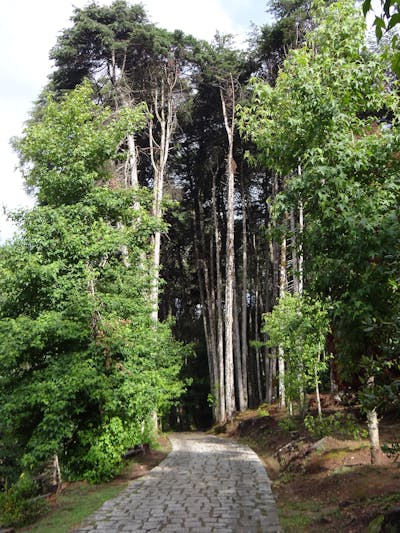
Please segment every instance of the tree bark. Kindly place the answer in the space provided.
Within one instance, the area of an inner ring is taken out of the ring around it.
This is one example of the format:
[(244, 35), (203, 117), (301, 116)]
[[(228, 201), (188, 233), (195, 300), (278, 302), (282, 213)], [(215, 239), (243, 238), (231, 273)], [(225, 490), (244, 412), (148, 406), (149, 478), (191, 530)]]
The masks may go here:
[(208, 276), (209, 276), (207, 264), (200, 254), (199, 245), (204, 246), (204, 236), (201, 229), (202, 225), (201, 219), (202, 215), (200, 207), (200, 199), (195, 200), (194, 219), (194, 246), (197, 265), (197, 271), (201, 309), (207, 354), (211, 394), (215, 397), (212, 407), (214, 420), (218, 422), (221, 416), (218, 393), (219, 389), (218, 382), (218, 366), (214, 328), (212, 313), (209, 306)]
[(234, 364), (236, 381), (236, 386), (238, 405), (240, 413), (246, 409), (245, 403), (242, 362), (241, 350), (240, 333), (239, 323), (238, 304), (236, 280), (236, 275), (234, 269), (234, 300), (233, 298), (234, 306), (233, 318), (234, 320), (233, 326), (234, 342)]
[(259, 345), (260, 339), (259, 335), (260, 325), (260, 286), (259, 265), (258, 261), (256, 265), (255, 282), (255, 308), (254, 312), (255, 316), (255, 350), (255, 355), (254, 359), (255, 363), (255, 381), (257, 385), (256, 390), (254, 393), (254, 398), (256, 405), (260, 405), (262, 396), (262, 391), (260, 365), (260, 354)]
[(225, 374), (224, 351), (224, 332), (223, 309), (222, 295), (223, 293), (221, 267), (221, 237), (217, 209), (216, 184), (216, 177), (214, 172), (212, 186), (212, 214), (214, 229), (215, 248), (216, 292), (217, 333), (217, 343), (216, 350), (218, 365), (218, 377), (216, 386), (217, 390), (219, 411), (219, 422), (223, 423), (226, 418), (225, 393)]
[[(304, 259), (303, 244), (304, 222), (304, 212), (303, 203), (300, 199), (299, 208), (299, 232), (298, 255), (298, 290), (300, 295), (303, 294), (304, 284)], [(298, 175), (301, 176), (302, 172), (301, 166), (299, 164), (298, 169)]]
[(234, 375), (233, 336), (233, 321), (234, 259), (234, 177), (236, 165), (233, 156), (233, 143), (235, 112), (235, 92), (233, 78), (230, 74), (229, 86), (227, 90), (231, 112), (229, 118), (228, 115), (226, 96), (222, 88), (220, 90), (221, 102), (225, 127), (228, 139), (228, 149), (226, 170), (227, 182), (227, 225), (226, 248), (226, 275), (225, 298), (225, 383), (226, 405), (226, 413), (228, 421), (232, 420), (235, 412)]
[(317, 364), (315, 367), (315, 386), (316, 396), (317, 410), (319, 419), (322, 419), (322, 411), (320, 395), (319, 384), (318, 371), (317, 366), (319, 363), (321, 359), (321, 349), (319, 348), (318, 356), (317, 360)]
[(243, 172), (242, 174), (242, 255), (242, 288), (241, 311), (241, 338), (242, 342), (241, 349), (241, 358), (243, 390), (244, 397), (243, 400), (243, 409), (248, 408), (248, 394), (247, 390), (248, 382), (247, 370), (248, 352), (247, 311), (248, 278), (247, 259), (247, 197), (244, 184)]
[(371, 460), (371, 464), (382, 464), (383, 454), (380, 447), (379, 430), (379, 423), (376, 409), (373, 409), (367, 412), (367, 423), (369, 435), (370, 445)]
[[(164, 187), (164, 183), (172, 135), (176, 127), (176, 111), (174, 101), (174, 89), (178, 79), (178, 73), (176, 69), (174, 71), (166, 72), (165, 79), (161, 81), (161, 87), (154, 90), (153, 95), (153, 99), (152, 112), (158, 123), (160, 130), (160, 135), (157, 141), (155, 138), (153, 118), (150, 118), (149, 131), (150, 156), (154, 174), (153, 203), (153, 216), (160, 221), (162, 220), (162, 203)], [(156, 230), (153, 240), (153, 266), (154, 270), (150, 296), (152, 304), (152, 317), (155, 322), (158, 321), (158, 312), (160, 265), (161, 232)]]
[(292, 257), (291, 262), (292, 268), (293, 290), (293, 294), (300, 294), (299, 285), (300, 287), (299, 278), (299, 266), (297, 250), (297, 240), (296, 236), (297, 228), (295, 213), (293, 207), (290, 212), (290, 220), (291, 242), (291, 253)]
[[(367, 413), (367, 424), (369, 435), (370, 444), (371, 464), (381, 464), (383, 459), (383, 453), (380, 447), (379, 428), (379, 423), (378, 416), (376, 408), (371, 408)], [(367, 382), (367, 387), (373, 390), (374, 384), (374, 377), (370, 376)]]
[[(278, 346), (278, 364), (279, 372), (278, 376), (279, 384), (278, 388), (279, 390), (279, 397), (280, 407), (285, 407), (286, 405), (285, 378), (285, 370), (284, 351), (282, 346)], [(282, 241), (281, 248), (280, 271), (280, 276), (279, 293), (280, 297), (283, 297), (286, 291), (287, 286), (286, 265), (286, 254), (287, 250), (286, 243), (286, 237), (284, 237)]]

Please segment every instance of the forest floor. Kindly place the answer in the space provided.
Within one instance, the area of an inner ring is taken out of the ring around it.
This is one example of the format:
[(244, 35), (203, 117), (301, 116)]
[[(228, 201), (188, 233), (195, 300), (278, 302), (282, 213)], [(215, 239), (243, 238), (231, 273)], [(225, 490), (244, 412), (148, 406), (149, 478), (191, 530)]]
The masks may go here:
[[(282, 529), (286, 533), (363, 533), (379, 533), (384, 513), (400, 507), (400, 462), (385, 456), (384, 461), (380, 466), (370, 464), (369, 444), (367, 438), (343, 438), (343, 429), (336, 423), (329, 424), (329, 431), (334, 426), (338, 431), (326, 437), (311, 435), (299, 418), (288, 418), (287, 414), (273, 405), (247, 411), (237, 416), (233, 423), (222, 427), (214, 427), (213, 431), (219, 435), (249, 445), (264, 462), (273, 484), (273, 492), (277, 502)], [(18, 532), (43, 533), (66, 533), (125, 487), (130, 480), (144, 475), (165, 458), (170, 448), (168, 439), (162, 436), (159, 448), (146, 455), (140, 455), (129, 461), (122, 474), (110, 482), (95, 486), (82, 482), (66, 483), (61, 494), (49, 502), (49, 512), (35, 524), (18, 530)], [(324, 417), (342, 415), (344, 424), (349, 415), (354, 424), (346, 429), (357, 431), (366, 425), (355, 406), (347, 407), (336, 403), (330, 395), (324, 395), (323, 400)], [(382, 420), (380, 424), (381, 444), (400, 441), (400, 419), (393, 416)], [(311, 397), (309, 407), (313, 408)]]
[[(273, 492), (277, 501), (281, 525), (284, 532), (308, 533), (317, 532), (375, 533), (380, 531), (384, 513), (400, 507), (400, 464), (391, 457), (383, 456), (383, 465), (370, 465), (369, 441), (365, 438), (349, 439), (344, 440), (342, 435), (332, 435), (322, 438), (311, 436), (299, 419), (288, 420), (287, 416), (275, 406), (266, 406), (254, 411), (248, 411), (238, 416), (231, 425), (213, 429), (220, 435), (248, 444), (263, 460), (273, 484)], [(361, 426), (363, 422), (356, 408), (338, 405), (329, 394), (323, 397), (324, 416), (331, 416), (340, 411), (345, 421), (350, 412), (350, 418)], [(381, 445), (400, 441), (400, 420), (393, 417), (381, 420)]]

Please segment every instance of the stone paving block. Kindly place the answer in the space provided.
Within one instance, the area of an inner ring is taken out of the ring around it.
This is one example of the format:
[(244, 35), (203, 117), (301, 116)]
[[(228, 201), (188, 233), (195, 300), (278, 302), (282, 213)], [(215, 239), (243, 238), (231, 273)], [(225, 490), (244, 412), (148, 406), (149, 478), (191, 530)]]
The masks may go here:
[(133, 480), (119, 496), (107, 502), (78, 529), (73, 533), (149, 533), (153, 532), (178, 533), (276, 533), (280, 531), (276, 506), (271, 490), (271, 485), (264, 467), (255, 453), (247, 447), (219, 438), (199, 433), (174, 434), (171, 438), (173, 450), (167, 458), (147, 475), (139, 480)]

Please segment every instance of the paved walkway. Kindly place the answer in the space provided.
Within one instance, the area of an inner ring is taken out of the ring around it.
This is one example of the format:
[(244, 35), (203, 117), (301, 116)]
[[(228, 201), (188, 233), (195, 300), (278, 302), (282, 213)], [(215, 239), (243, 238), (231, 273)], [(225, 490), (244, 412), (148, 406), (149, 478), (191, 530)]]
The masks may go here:
[(266, 471), (256, 454), (247, 447), (222, 439), (200, 433), (179, 433), (170, 437), (174, 449), (166, 459), (145, 476), (131, 482), (128, 488), (115, 498), (107, 502), (74, 533), (154, 532), (175, 533), (209, 533), (213, 532), (236, 533), (270, 533), (279, 531), (277, 511)]

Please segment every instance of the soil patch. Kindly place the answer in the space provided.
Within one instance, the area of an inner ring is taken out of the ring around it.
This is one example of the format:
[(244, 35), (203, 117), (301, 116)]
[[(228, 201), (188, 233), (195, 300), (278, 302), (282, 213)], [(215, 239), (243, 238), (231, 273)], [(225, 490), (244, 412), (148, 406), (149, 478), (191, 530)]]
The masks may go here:
[[(273, 489), (278, 505), (282, 527), (285, 532), (313, 533), (346, 531), (346, 533), (378, 533), (385, 513), (400, 507), (400, 465), (386, 455), (382, 465), (370, 465), (369, 441), (365, 439), (356, 440), (350, 439), (344, 440), (333, 435), (318, 439), (311, 436), (298, 419), (287, 422), (286, 414), (275, 406), (268, 406), (268, 416), (260, 416), (259, 411), (248, 411), (223, 429), (222, 435), (241, 441), (251, 446), (262, 459), (273, 482)], [(392, 418), (380, 422), (382, 444), (400, 440), (400, 421)], [(335, 399), (325, 394), (323, 403), (330, 414), (335, 412)], [(360, 415), (356, 408), (338, 405), (340, 411)]]

